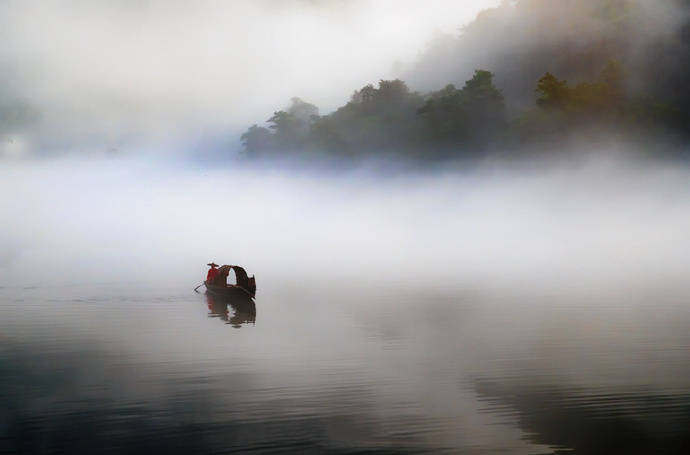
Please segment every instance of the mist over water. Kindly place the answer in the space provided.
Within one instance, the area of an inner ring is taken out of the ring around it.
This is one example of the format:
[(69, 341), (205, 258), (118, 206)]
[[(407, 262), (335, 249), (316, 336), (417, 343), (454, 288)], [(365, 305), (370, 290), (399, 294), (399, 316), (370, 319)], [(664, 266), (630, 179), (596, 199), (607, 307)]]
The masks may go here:
[[(1, 244), (2, 422), (3, 451), (141, 452), (162, 447), (174, 453), (193, 450), (413, 451), (547, 453), (570, 447), (587, 454), (602, 450), (661, 448), (670, 454), (687, 441), (688, 371), (688, 230), (690, 226), (688, 170), (683, 167), (626, 159), (603, 150), (594, 159), (533, 164), (493, 163), (440, 170), (383, 172), (369, 168), (339, 172), (248, 165), (215, 169), (143, 160), (13, 162), (1, 169), (3, 239)], [(202, 281), (209, 260), (241, 265), (258, 278), (256, 309), (216, 303), (191, 289)], [(574, 421), (578, 430), (562, 433)]]
[[(690, 168), (687, 162), (689, 11), (682, 1), (450, 0), (154, 2), (1, 2), (0, 95), (0, 453), (360, 453), (673, 454), (690, 452)], [(241, 266), (257, 281), (256, 299), (227, 299), (195, 290), (206, 277), (208, 261)]]
[(688, 171), (684, 167), (626, 159), (602, 151), (599, 157), (573, 162), (485, 164), (463, 169), (389, 172), (354, 170), (344, 173), (310, 170), (295, 171), (249, 165), (215, 169), (134, 160), (31, 162), (7, 164), (2, 170), (3, 237), (2, 250), (3, 284), (32, 284), (30, 272), (38, 264), (51, 270), (41, 281), (57, 283), (171, 280), (200, 273), (208, 260), (229, 260), (281, 276), (327, 279), (377, 277), (372, 281), (411, 282), (421, 272), (431, 287), (476, 285), (541, 290), (566, 285), (573, 290), (685, 286), (683, 277), (688, 264), (688, 244), (684, 240), (690, 225)]

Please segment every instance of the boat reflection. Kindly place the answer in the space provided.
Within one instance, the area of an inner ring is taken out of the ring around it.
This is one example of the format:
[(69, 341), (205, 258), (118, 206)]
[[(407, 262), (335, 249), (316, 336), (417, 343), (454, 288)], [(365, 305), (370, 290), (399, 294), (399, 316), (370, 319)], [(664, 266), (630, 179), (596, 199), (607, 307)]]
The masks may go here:
[[(218, 317), (235, 328), (239, 328), (244, 324), (255, 324), (256, 316), (256, 307), (254, 302), (250, 299), (223, 297), (206, 293), (207, 304), (210, 312), (208, 317)], [(232, 315), (229, 311), (232, 310)]]

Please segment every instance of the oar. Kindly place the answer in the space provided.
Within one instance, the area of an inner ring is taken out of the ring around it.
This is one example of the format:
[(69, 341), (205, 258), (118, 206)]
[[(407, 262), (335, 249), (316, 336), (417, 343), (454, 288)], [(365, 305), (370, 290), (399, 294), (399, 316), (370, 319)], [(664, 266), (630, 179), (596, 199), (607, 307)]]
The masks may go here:
[(195, 288), (194, 289), (195, 292), (198, 292), (197, 289), (205, 284), (205, 283), (206, 282), (202, 283), (198, 286)]

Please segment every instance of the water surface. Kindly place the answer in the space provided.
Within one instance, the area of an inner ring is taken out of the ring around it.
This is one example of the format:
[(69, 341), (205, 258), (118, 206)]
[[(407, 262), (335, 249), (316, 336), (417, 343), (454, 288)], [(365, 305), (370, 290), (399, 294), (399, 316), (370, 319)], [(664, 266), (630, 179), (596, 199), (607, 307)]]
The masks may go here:
[(53, 453), (336, 452), (561, 453), (682, 453), (690, 441), (690, 308), (683, 299), (666, 295), (632, 297), (619, 295), (576, 297), (499, 297), (477, 289), (424, 292), (410, 283), (383, 287), (349, 285), (332, 281), (311, 289), (259, 281), (256, 305), (248, 308), (212, 301), (187, 286), (140, 286), (119, 284), (15, 287), (0, 288), (0, 449), (6, 453)]

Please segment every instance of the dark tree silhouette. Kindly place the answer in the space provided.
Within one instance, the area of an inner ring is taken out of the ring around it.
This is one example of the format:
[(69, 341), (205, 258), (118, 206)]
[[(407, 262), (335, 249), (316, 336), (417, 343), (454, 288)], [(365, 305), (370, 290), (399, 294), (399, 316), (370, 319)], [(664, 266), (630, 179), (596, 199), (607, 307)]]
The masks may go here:
[(270, 132), (267, 128), (261, 127), (255, 124), (250, 127), (241, 137), (241, 139), (245, 152), (250, 155), (255, 155), (263, 151), (268, 151), (274, 147), (274, 143)]
[(480, 145), (489, 141), (491, 136), (505, 126), (506, 118), (505, 105), (502, 93), (493, 85), (493, 74), (484, 70), (477, 70), (473, 78), (467, 81), (461, 90), (456, 89), (454, 85), (450, 84), (440, 91), (432, 93), (418, 112), (425, 123), (428, 141), (433, 144), (447, 145), (451, 143)]
[(539, 79), (536, 90), (537, 94), (537, 98), (536, 102), (539, 107), (546, 109), (566, 109), (570, 96), (570, 91), (565, 80), (558, 80), (555, 76), (548, 72)]

